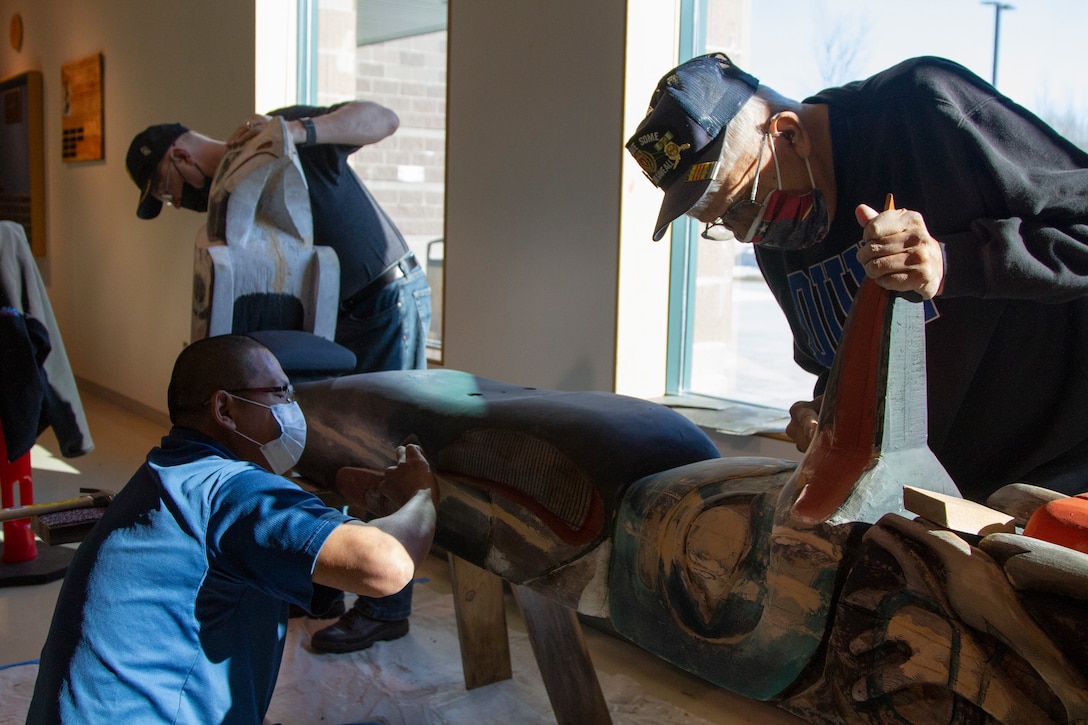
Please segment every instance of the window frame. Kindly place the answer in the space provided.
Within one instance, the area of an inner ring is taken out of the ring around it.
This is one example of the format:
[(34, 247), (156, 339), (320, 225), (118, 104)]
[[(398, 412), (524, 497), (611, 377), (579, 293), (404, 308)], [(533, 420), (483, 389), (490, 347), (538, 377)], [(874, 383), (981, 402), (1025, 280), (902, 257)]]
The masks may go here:
[[(693, 308), (695, 297), (698, 262), (698, 222), (685, 215), (672, 222), (670, 229), (669, 311), (666, 350), (667, 357), (665, 389), (666, 395), (679, 395), (690, 391), (692, 377), (692, 357), (695, 317)], [(678, 64), (703, 54), (706, 47), (707, 0), (681, 0)]]

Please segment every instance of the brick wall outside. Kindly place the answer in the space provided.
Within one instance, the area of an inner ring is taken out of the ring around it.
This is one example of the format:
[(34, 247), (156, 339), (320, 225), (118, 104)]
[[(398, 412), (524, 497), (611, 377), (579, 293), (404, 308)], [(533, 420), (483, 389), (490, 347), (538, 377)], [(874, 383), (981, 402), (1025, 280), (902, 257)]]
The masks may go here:
[(399, 132), (379, 143), (363, 149), (352, 157), (353, 166), (375, 196), (391, 216), (422, 260), (426, 252), (425, 244), (443, 235), (444, 204), (447, 43), (445, 31), (358, 47), (356, 54), (356, 97), (377, 102), (395, 111), (400, 119)]
[(425, 268), (432, 291), (432, 317), (428, 343), (431, 359), (440, 360), (443, 308), (443, 274), (444, 244), (430, 244), (444, 235), (447, 32), (441, 31), (357, 47), (354, 56), (354, 98), (373, 101), (394, 110), (400, 118), (399, 130), (391, 137), (362, 149), (351, 157), (350, 163), (381, 205), (390, 215)]

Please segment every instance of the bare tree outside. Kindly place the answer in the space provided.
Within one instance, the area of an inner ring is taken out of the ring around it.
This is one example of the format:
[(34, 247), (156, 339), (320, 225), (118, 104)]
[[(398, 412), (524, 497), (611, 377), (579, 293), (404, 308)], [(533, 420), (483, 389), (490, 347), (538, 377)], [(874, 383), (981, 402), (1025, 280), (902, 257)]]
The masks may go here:
[(820, 30), (814, 37), (814, 51), (823, 87), (839, 86), (860, 78), (860, 68), (865, 64), (864, 43), (875, 22), (868, 16), (823, 14), (820, 26)]
[(1042, 94), (1035, 102), (1037, 115), (1061, 135), (1082, 149), (1088, 151), (1088, 117), (1073, 105), (1060, 106), (1049, 94)]

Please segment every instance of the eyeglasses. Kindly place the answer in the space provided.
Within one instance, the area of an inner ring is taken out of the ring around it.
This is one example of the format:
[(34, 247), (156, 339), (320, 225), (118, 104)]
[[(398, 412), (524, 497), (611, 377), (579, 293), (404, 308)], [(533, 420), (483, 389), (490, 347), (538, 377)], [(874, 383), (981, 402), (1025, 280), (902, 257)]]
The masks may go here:
[(716, 241), (725, 241), (735, 236), (734, 230), (745, 222), (751, 223), (752, 219), (760, 213), (761, 204), (755, 201), (760, 174), (762, 170), (762, 157), (767, 141), (767, 133), (761, 139), (760, 148), (756, 163), (756, 172), (748, 198), (732, 203), (716, 220), (707, 223), (700, 236), (705, 239)]
[(282, 395), (285, 403), (293, 403), (296, 399), (293, 385), (288, 384), (283, 386), (263, 387), (254, 387), (230, 390), (224, 391), (232, 394), (245, 393), (265, 393)]

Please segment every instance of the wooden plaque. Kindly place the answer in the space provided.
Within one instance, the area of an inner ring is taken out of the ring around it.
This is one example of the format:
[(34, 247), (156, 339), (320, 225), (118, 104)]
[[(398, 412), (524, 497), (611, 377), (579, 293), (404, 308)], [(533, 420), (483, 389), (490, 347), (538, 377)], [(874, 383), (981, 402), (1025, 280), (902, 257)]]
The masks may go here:
[(100, 53), (63, 64), (61, 69), (63, 98), (62, 103), (62, 160), (67, 162), (97, 160), (103, 159), (103, 109), (102, 76), (103, 57)]

